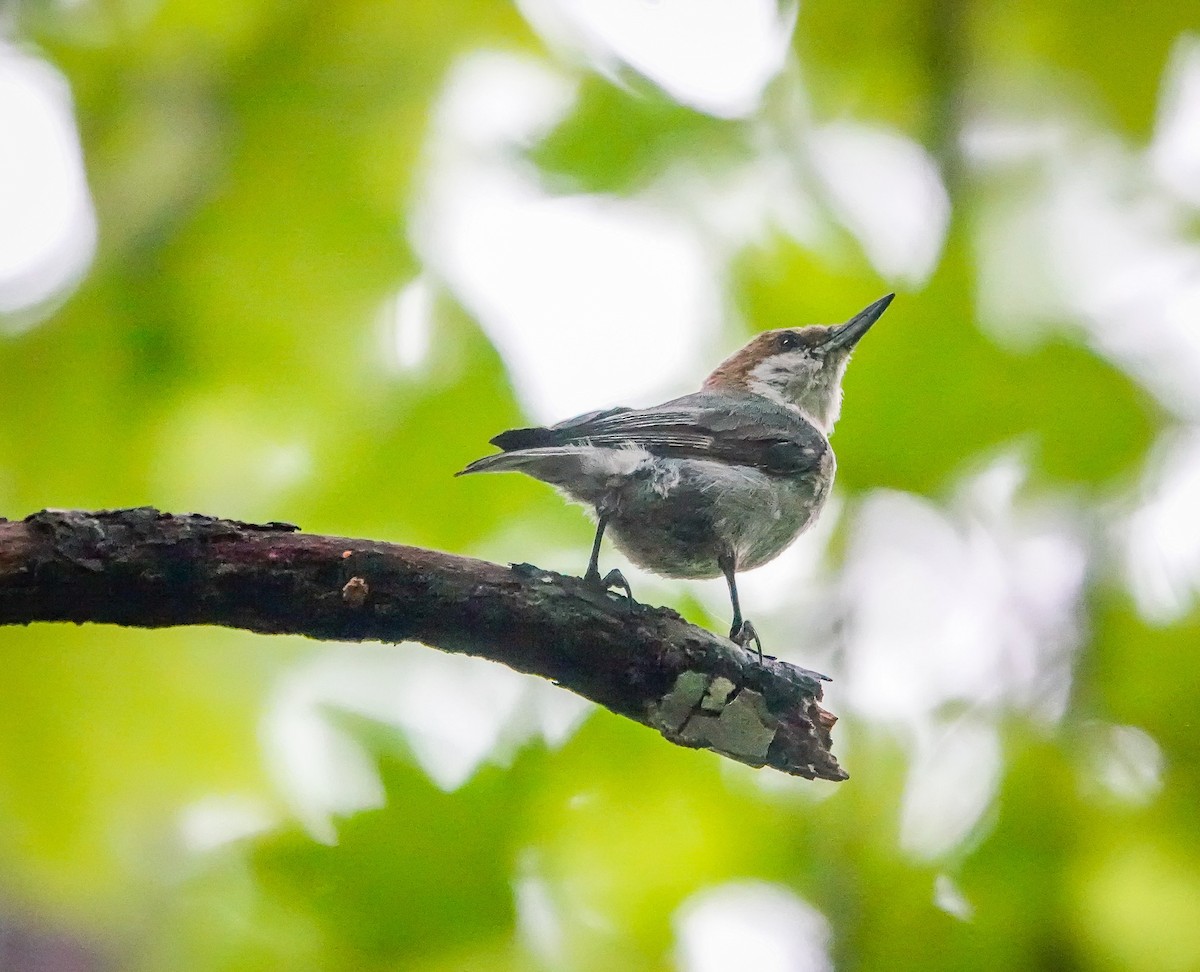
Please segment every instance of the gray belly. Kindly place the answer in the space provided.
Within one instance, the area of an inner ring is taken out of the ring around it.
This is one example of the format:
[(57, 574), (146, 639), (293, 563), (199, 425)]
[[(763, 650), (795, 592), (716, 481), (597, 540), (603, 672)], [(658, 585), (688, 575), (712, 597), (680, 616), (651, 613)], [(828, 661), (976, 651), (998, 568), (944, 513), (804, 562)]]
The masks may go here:
[(707, 578), (721, 576), (718, 558), (732, 552), (739, 571), (751, 569), (772, 560), (817, 518), (833, 483), (834, 463), (832, 452), (827, 449), (818, 470), (794, 477), (773, 476), (757, 470), (694, 459), (656, 459), (648, 475), (627, 480), (614, 498), (616, 509), (609, 522), (608, 535), (634, 564), (666, 577)]

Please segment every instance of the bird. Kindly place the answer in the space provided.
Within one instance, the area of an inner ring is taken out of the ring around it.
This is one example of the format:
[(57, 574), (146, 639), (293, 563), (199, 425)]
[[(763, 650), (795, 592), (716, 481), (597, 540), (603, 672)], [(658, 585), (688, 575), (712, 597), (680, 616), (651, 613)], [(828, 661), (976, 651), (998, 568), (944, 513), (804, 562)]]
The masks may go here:
[(745, 649), (753, 642), (762, 661), (762, 645), (755, 627), (742, 614), (735, 577), (773, 560), (816, 520), (830, 494), (837, 463), (828, 439), (841, 412), (843, 375), (853, 349), (895, 298), (889, 293), (841, 324), (783, 328), (761, 332), (709, 374), (699, 391), (649, 408), (614, 407), (590, 412), (552, 426), (510, 429), (489, 440), (502, 451), (472, 462), (455, 475), (516, 470), (553, 486), (594, 513), (597, 525), (584, 581), (600, 589), (622, 588), (632, 609), (631, 587), (620, 571), (598, 572), (602, 541), (607, 534), (633, 564), (664, 577), (688, 579), (726, 578), (732, 609), (731, 640)]

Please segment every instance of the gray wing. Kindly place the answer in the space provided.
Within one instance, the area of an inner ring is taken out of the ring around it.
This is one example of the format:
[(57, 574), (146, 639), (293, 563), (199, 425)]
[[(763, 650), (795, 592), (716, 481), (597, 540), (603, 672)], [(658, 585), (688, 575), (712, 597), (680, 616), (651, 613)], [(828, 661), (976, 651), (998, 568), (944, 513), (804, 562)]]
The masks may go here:
[(712, 459), (756, 468), (772, 474), (792, 475), (816, 468), (829, 445), (819, 431), (795, 413), (758, 396), (731, 396), (702, 392), (647, 409), (614, 409), (590, 413), (549, 428), (509, 430), (491, 440), (506, 452), (587, 445), (617, 448), (635, 446), (664, 457)]

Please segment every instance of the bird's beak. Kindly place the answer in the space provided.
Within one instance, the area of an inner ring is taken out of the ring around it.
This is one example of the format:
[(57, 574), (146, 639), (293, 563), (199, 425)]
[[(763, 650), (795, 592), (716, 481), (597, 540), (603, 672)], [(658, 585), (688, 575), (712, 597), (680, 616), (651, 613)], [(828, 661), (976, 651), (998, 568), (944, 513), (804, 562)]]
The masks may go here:
[(824, 343), (823, 349), (827, 351), (852, 348), (880, 317), (895, 297), (894, 292), (879, 299), (857, 314), (846, 323), (832, 329), (830, 336)]

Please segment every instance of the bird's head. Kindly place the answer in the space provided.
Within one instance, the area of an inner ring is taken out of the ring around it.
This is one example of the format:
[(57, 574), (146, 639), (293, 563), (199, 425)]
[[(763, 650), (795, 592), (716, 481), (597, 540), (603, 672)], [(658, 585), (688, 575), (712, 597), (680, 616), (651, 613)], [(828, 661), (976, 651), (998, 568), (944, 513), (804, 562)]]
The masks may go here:
[(858, 341), (882, 314), (895, 296), (890, 294), (873, 303), (844, 324), (829, 326), (817, 325), (764, 332), (722, 363), (703, 384), (706, 390), (754, 393), (799, 410), (826, 433), (831, 431), (839, 415), (842, 395), (841, 382), (850, 354)]

